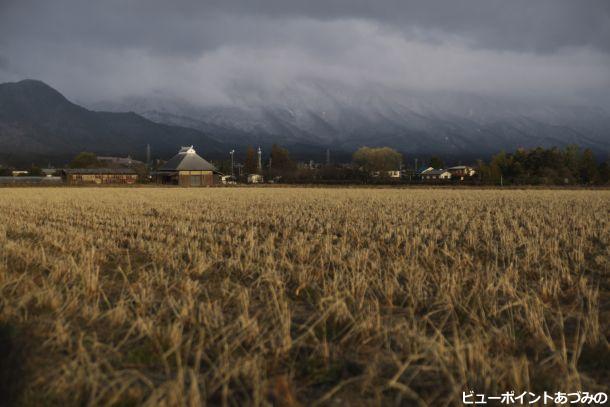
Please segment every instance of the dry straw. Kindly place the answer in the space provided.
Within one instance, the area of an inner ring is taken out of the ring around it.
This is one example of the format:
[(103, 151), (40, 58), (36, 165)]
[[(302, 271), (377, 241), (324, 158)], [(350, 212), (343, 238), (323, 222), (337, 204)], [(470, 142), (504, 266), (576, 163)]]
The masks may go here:
[(12, 349), (2, 366), (6, 394), (16, 403), (31, 405), (264, 405), (357, 404), (380, 405), (445, 405), (458, 403), (464, 390), (492, 393), (507, 391), (608, 391), (609, 346), (610, 191), (558, 191), (298, 189), (5, 189), (0, 196), (0, 338)]

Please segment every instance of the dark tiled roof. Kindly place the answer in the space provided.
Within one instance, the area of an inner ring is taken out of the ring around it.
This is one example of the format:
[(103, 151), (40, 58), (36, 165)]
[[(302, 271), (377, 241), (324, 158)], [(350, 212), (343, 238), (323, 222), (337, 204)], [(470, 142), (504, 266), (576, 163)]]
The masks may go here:
[(183, 148), (180, 152), (158, 169), (159, 172), (172, 171), (217, 171), (215, 166), (210, 163), (198, 155), (192, 148), (190, 149)]
[(74, 169), (67, 169), (61, 170), (67, 174), (137, 174), (136, 171), (130, 168), (76, 168)]

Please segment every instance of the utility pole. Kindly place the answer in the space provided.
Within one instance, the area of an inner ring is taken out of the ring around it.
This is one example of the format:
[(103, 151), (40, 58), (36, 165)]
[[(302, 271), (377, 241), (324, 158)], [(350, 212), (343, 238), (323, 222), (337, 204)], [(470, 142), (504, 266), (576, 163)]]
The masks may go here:
[(146, 164), (150, 169), (151, 163), (151, 149), (150, 144), (147, 144), (146, 149)]
[(231, 175), (233, 178), (234, 174), (234, 154), (235, 150), (234, 149), (229, 152), (231, 160)]
[(326, 165), (329, 166), (330, 166), (331, 161), (330, 158), (330, 149), (327, 149), (326, 152)]

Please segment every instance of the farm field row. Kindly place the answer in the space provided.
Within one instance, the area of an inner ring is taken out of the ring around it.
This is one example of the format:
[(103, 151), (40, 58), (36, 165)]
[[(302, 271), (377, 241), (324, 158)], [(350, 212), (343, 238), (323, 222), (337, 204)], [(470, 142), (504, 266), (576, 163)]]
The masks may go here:
[(443, 405), (461, 403), (463, 390), (497, 395), (506, 391), (608, 391), (610, 358), (610, 191), (431, 189), (288, 188), (189, 188), (21, 188), (0, 190), (0, 364), (0, 380), (9, 399), (23, 405), (197, 405), (203, 403), (231, 405), (363, 404), (368, 405)]

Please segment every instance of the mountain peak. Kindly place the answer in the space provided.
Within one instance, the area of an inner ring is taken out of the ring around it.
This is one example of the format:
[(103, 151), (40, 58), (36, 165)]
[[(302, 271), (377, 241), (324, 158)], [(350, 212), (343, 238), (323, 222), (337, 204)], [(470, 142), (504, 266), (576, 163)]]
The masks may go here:
[(49, 85), (42, 81), (34, 79), (26, 79), (16, 82), (9, 82), (0, 84), (0, 93), (6, 96), (11, 96), (24, 102), (32, 102), (49, 104), (70, 103), (61, 93)]
[(56, 93), (61, 94), (52, 87), (46, 83), (40, 80), (34, 79), (24, 79), (16, 82), (11, 82), (1, 83), (0, 86), (6, 87), (10, 87), (24, 89), (41, 90), (52, 91)]
[(17, 82), (0, 84), (0, 159), (25, 160), (30, 163), (37, 157), (59, 157), (63, 160), (81, 151), (90, 151), (107, 155), (122, 154), (141, 155), (146, 145), (150, 143), (158, 157), (164, 157), (174, 153), (179, 145), (195, 144), (217, 153), (227, 150), (222, 144), (208, 137), (200, 131), (155, 123), (133, 112), (125, 113), (94, 112), (71, 102), (55, 89), (40, 80), (27, 79)]
[(37, 79), (32, 79), (28, 78), (13, 83), (23, 86), (39, 86), (51, 88), (49, 85), (42, 81)]

